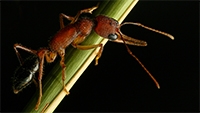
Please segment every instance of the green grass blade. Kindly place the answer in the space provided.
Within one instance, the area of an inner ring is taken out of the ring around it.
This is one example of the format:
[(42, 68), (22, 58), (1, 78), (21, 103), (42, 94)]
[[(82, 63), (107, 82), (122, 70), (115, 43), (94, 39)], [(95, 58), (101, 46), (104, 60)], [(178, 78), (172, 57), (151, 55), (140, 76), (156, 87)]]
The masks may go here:
[[(61, 92), (63, 91), (61, 69), (59, 62), (58, 62), (47, 77), (43, 82), (43, 95), (41, 103), (39, 107), (38, 111), (35, 111), (34, 108), (38, 98), (38, 92), (36, 92), (36, 93), (25, 108), (24, 111), (28, 112), (41, 112), (47, 103), (51, 104), (47, 107), (47, 108), (45, 112), (53, 112), (54, 110), (60, 102), (64, 97), (65, 96), (65, 92)], [(80, 76), (95, 57), (97, 49), (85, 50), (79, 50), (75, 49), (70, 46), (71, 47), (68, 47), (66, 51), (67, 51), (65, 59), (66, 69), (66, 79), (65, 81), (67, 89), (70, 90), (73, 85)], [(115, 1), (108, 1), (100, 2), (99, 7), (98, 9), (94, 11), (93, 15), (103, 14), (113, 18), (119, 21), (120, 22), (124, 21), (123, 20), (138, 1), (139, 0), (117, 0)], [(102, 43), (106, 44), (107, 40), (100, 37), (96, 34), (95, 33), (91, 33), (91, 35), (81, 44), (84, 45), (90, 45), (95, 44)]]

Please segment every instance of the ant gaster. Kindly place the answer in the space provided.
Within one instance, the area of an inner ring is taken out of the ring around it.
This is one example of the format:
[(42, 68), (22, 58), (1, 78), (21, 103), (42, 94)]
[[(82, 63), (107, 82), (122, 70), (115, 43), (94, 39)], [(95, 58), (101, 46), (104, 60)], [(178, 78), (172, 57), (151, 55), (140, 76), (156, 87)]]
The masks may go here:
[[(83, 13), (88, 13), (92, 14), (92, 11), (98, 8), (99, 5), (79, 11), (75, 17), (68, 16), (62, 13), (60, 15), (60, 25), (61, 29), (56, 33), (49, 43), (49, 47), (38, 49), (40, 50), (33, 50), (19, 44), (14, 44), (14, 49), (18, 58), (20, 62), (20, 68), (17, 69), (14, 79), (13, 84), (13, 89), (15, 94), (16, 94), (28, 85), (33, 81), (37, 83), (34, 79), (34, 76), (37, 71), (39, 72), (38, 78), (39, 92), (39, 97), (35, 107), (36, 111), (40, 104), (42, 96), (42, 82), (44, 58), (49, 63), (53, 62), (58, 55), (61, 57), (60, 64), (62, 68), (62, 78), (63, 88), (68, 95), (69, 93), (65, 87), (64, 80), (65, 82), (65, 70), (66, 66), (64, 62), (65, 50), (70, 44), (75, 48), (82, 49), (80, 50), (85, 50), (100, 47), (95, 60), (95, 65), (98, 65), (98, 60), (101, 56), (103, 49), (103, 44), (87, 45), (78, 45), (84, 41), (87, 36), (91, 33), (92, 29), (99, 35), (104, 38), (106, 38), (111, 41), (120, 43), (124, 43), (126, 47), (129, 54), (135, 58), (148, 74), (153, 80), (158, 88), (161, 88), (156, 80), (139, 60), (130, 50), (127, 45), (143, 46), (147, 46), (147, 43), (144, 41), (135, 39), (125, 35), (120, 31), (121, 26), (128, 24), (136, 25), (161, 34), (167, 36), (172, 39), (175, 39), (172, 35), (159, 31), (143, 25), (139, 23), (127, 22), (120, 24), (115, 19), (102, 15), (96, 16), (93, 20), (87, 17), (83, 18), (78, 17)], [(34, 55), (23, 62), (23, 61), (17, 49), (18, 48), (34, 54)], [(63, 18), (66, 18), (72, 22), (68, 25), (64, 27)]]

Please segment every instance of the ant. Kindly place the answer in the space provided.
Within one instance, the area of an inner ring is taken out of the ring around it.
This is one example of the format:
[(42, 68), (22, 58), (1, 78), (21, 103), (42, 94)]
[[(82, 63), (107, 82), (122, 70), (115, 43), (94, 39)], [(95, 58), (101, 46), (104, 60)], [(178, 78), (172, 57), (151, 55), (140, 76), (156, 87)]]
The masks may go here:
[[(69, 93), (65, 87), (64, 80), (65, 82), (65, 72), (66, 66), (64, 62), (65, 50), (70, 44), (75, 48), (83, 50), (91, 49), (95, 48), (100, 47), (95, 60), (95, 65), (98, 65), (98, 59), (100, 58), (103, 51), (103, 44), (87, 45), (78, 45), (85, 40), (85, 39), (91, 32), (93, 30), (100, 36), (114, 42), (124, 43), (127, 50), (130, 55), (135, 58), (152, 79), (155, 83), (159, 90), (160, 87), (159, 84), (156, 80), (140, 61), (135, 55), (133, 55), (131, 51), (127, 45), (143, 46), (147, 46), (147, 43), (144, 41), (132, 38), (123, 34), (120, 29), (123, 25), (130, 24), (139, 26), (144, 28), (161, 34), (167, 36), (173, 40), (174, 38), (173, 36), (167, 33), (159, 31), (141, 24), (140, 23), (126, 22), (120, 25), (117, 20), (111, 18), (104, 15), (99, 15), (92, 19), (88, 17), (78, 18), (83, 13), (88, 13), (92, 14), (93, 10), (97, 9), (98, 5), (93, 7), (81, 10), (77, 13), (75, 17), (65, 15), (65, 14), (61, 13), (59, 17), (60, 21), (60, 25), (61, 29), (55, 34), (49, 42), (49, 47), (44, 47), (37, 50), (33, 50), (26, 47), (17, 43), (13, 46), (21, 66), (16, 70), (15, 75), (13, 79), (13, 90), (16, 95), (19, 92), (33, 81), (37, 85), (39, 85), (39, 95), (38, 100), (34, 109), (37, 110), (40, 104), (42, 96), (42, 82), (44, 58), (49, 63), (54, 62), (54, 61), (58, 54), (61, 58), (60, 65), (62, 68), (62, 80), (63, 88), (68, 96)], [(21, 49), (28, 52), (34, 54), (23, 61), (17, 49)], [(66, 26), (64, 26), (63, 17), (72, 22)], [(38, 84), (35, 79), (36, 72), (39, 72), (38, 79)]]

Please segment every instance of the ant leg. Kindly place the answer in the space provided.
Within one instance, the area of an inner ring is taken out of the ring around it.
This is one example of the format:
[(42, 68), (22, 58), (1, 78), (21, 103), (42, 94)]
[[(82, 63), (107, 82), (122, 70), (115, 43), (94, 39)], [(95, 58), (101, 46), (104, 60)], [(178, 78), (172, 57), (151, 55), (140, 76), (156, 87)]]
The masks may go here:
[(84, 9), (79, 11), (75, 17), (68, 16), (62, 13), (61, 13), (59, 17), (60, 19), (60, 25), (61, 29), (65, 27), (64, 26), (63, 18), (65, 18), (71, 21), (70, 24), (72, 24), (76, 22), (81, 14), (84, 13), (88, 13), (92, 14), (92, 11), (98, 8), (98, 3), (97, 6), (92, 7), (90, 8)]
[(35, 54), (38, 52), (35, 50), (30, 49), (21, 45), (16, 43), (15, 45), (14, 43), (14, 49), (16, 53), (18, 59), (20, 63), (21, 66), (23, 64), (23, 60), (22, 60), (21, 56), (18, 51), (17, 48), (19, 48), (28, 52)]
[(49, 50), (43, 49), (42, 49), (38, 51), (38, 54), (37, 54), (40, 60), (39, 69), (38, 81), (39, 87), (39, 95), (37, 103), (35, 107), (35, 110), (37, 110), (41, 102), (42, 94), (42, 82), (43, 70), (44, 58), (48, 51)]
[(68, 16), (62, 13), (59, 15), (60, 21), (60, 27), (61, 29), (64, 28), (64, 23), (63, 18), (65, 18), (71, 21), (75, 20), (74, 19), (74, 17)]
[(79, 17), (82, 13), (88, 13), (92, 14), (92, 11), (96, 9), (97, 9), (99, 4), (96, 5), (98, 6), (93, 6), (93, 7), (81, 10), (80, 10), (74, 18), (74, 20), (70, 23), (75, 23)]
[(78, 49), (85, 50), (91, 49), (95, 48), (100, 47), (100, 48), (97, 54), (95, 61), (95, 65), (98, 65), (98, 60), (101, 56), (103, 51), (103, 44), (87, 45), (77, 45), (80, 43), (74, 43), (73, 41), (72, 45), (73, 47)]
[(66, 66), (64, 60), (65, 62), (65, 57), (64, 59), (65, 53), (65, 49), (63, 49), (58, 52), (61, 58), (60, 64), (62, 68), (62, 77), (63, 87), (67, 95), (71, 94), (70, 93), (65, 87), (65, 83), (64, 83), (66, 78), (65, 73)]
[(34, 77), (33, 80), (33, 81), (36, 86), (37, 88), (38, 86), (38, 84), (36, 80), (35, 79)]

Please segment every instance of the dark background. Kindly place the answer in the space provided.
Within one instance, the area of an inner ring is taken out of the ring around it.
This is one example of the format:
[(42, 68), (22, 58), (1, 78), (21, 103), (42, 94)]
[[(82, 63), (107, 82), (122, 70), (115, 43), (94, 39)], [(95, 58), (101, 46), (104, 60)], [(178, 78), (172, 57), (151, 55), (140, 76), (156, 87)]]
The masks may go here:
[[(128, 54), (123, 44), (108, 42), (105, 47), (102, 57), (100, 58), (98, 66), (94, 66), (94, 62), (90, 65), (71, 90), (71, 94), (64, 99), (55, 111), (57, 112), (66, 111), (198, 111), (199, 91), (198, 83), (199, 79), (198, 62), (199, 24), (198, 2), (147, 2), (139, 1), (135, 7), (124, 21), (138, 22), (156, 29), (170, 33), (176, 37), (174, 41), (166, 37), (139, 27), (131, 26), (123, 27), (123, 33), (138, 39), (147, 41), (148, 47), (141, 47), (129, 46), (132, 51), (160, 83), (161, 88), (159, 91), (148, 75), (137, 62), (137, 61)], [(36, 50), (40, 47), (45, 47), (50, 36), (54, 35), (59, 29), (59, 13), (63, 13), (74, 16), (79, 10), (93, 6), (98, 2), (81, 2), (77, 1), (75, 2), (1, 2), (1, 26), (2, 30), (1, 39), (1, 103), (2, 111), (12, 112), (21, 111), (36, 90), (34, 83), (17, 95), (14, 94), (12, 90), (11, 78), (16, 68), (19, 64), (12, 44), (19, 43)], [(44, 80), (54, 63), (45, 66)], [(56, 61), (60, 61), (58, 57)]]

